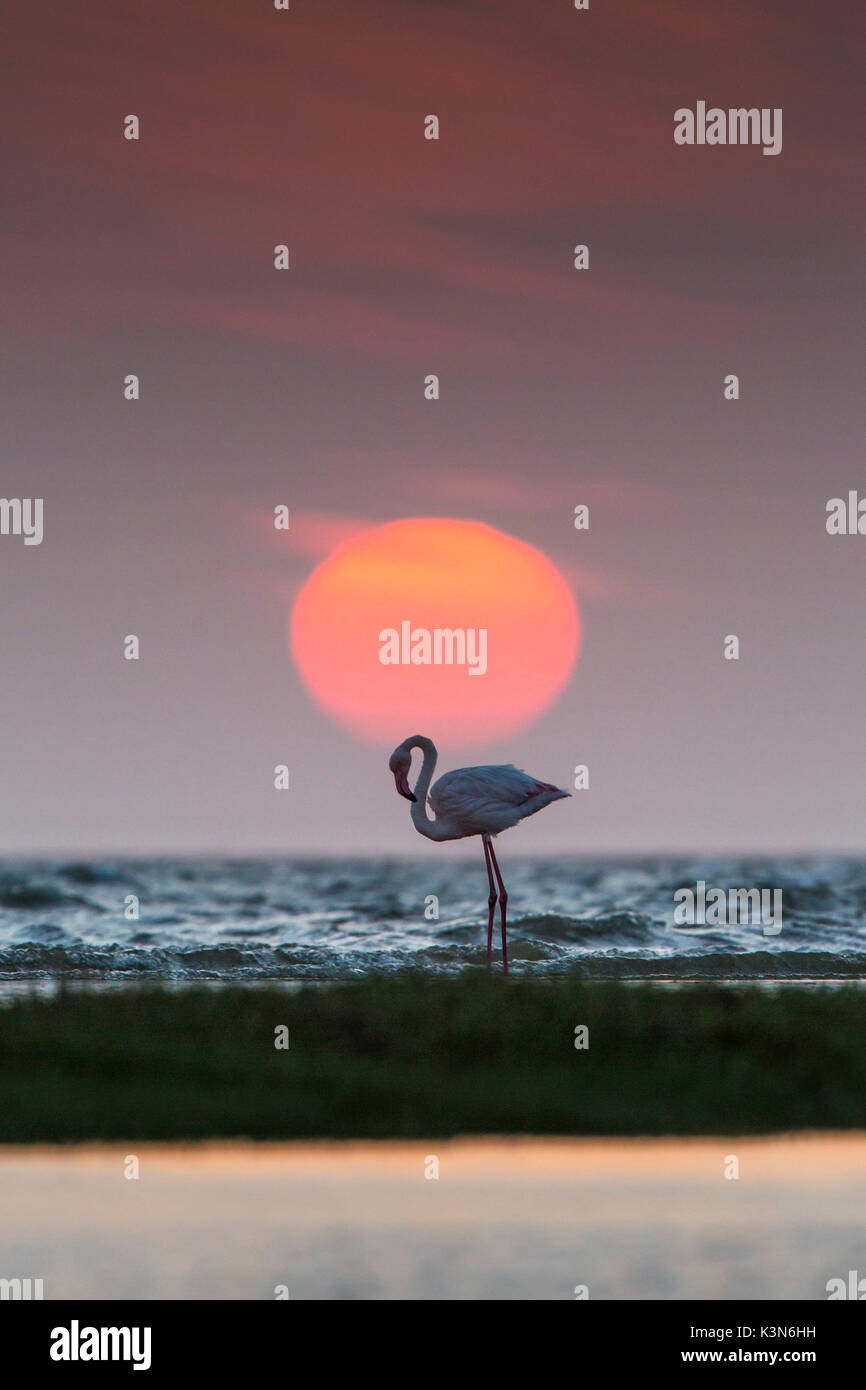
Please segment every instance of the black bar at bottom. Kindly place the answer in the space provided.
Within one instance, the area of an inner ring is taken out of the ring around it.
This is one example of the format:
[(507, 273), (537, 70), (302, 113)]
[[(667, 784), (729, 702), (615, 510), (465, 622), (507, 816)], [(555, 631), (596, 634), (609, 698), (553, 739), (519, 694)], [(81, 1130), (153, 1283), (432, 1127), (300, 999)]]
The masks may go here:
[(826, 1376), (858, 1362), (866, 1329), (860, 1312), (837, 1302), (665, 1302), (575, 1301), (559, 1311), (540, 1302), (502, 1305), (453, 1302), (442, 1308), (440, 1301), (372, 1304), (340, 1301), (325, 1303), (287, 1302), (131, 1302), (2, 1302), (0, 1312), (4, 1352), (21, 1371), (92, 1377), (102, 1370), (159, 1380), (165, 1375), (261, 1376), (271, 1370), (297, 1378), (301, 1356), (309, 1379), (310, 1361), (331, 1377), (342, 1363), (355, 1374), (365, 1366), (395, 1369), (395, 1355), (405, 1359), (406, 1337), (416, 1330), (424, 1338), (421, 1362), (416, 1368), (404, 1360), (401, 1378), (427, 1377), (441, 1364), (443, 1374), (455, 1375), (454, 1357), (464, 1358), (453, 1338), (462, 1333), (459, 1346), (495, 1362), (521, 1348), (536, 1359), (553, 1353), (576, 1357), (575, 1365), (618, 1373), (708, 1367), (808, 1367)]

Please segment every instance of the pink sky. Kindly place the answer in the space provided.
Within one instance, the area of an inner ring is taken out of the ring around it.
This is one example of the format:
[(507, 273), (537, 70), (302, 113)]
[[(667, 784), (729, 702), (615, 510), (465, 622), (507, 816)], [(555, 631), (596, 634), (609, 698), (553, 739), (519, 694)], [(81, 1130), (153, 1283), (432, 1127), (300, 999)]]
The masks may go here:
[[(0, 536), (0, 677), (7, 732), (0, 794), (7, 850), (419, 851), (387, 773), (387, 755), (412, 729), (395, 726), (388, 747), (363, 747), (311, 705), (285, 648), (286, 613), (312, 565), (358, 526), (433, 514), (485, 521), (536, 546), (552, 559), (577, 594), (584, 625), (584, 655), (558, 704), (506, 746), (482, 744), (459, 762), (510, 761), (568, 787), (577, 762), (591, 766), (591, 786), (560, 816), (524, 826), (513, 852), (862, 846), (865, 539), (826, 536), (825, 501), (862, 484), (862, 196), (857, 8), (849, 3), (623, 3), (576, 12), (566, 4), (329, 3), (244, 13), (227, 0), (128, 7), (15, 5), (6, 45), (13, 59), (6, 135), (12, 204), (4, 224), (6, 386), (3, 495), (45, 498), (45, 542), (36, 549)], [(784, 109), (784, 152), (675, 147), (672, 113), (697, 101)], [(276, 537), (266, 521), (278, 502), (291, 507), (292, 530)], [(275, 763), (290, 764), (293, 790), (281, 799), (270, 783)], [(122, 637), (140, 634), (142, 661), (121, 660)], [(141, 375), (142, 400), (122, 401), (123, 376)], [(741, 662), (722, 661), (723, 637), (741, 636)], [(289, 244), (293, 269), (274, 272), (273, 246)], [(141, 116), (140, 142), (121, 139), (126, 113)], [(590, 271), (572, 269), (572, 247), (590, 245)], [(742, 399), (724, 402), (722, 380), (738, 373)], [(422, 139), (426, 113), (440, 115), (440, 141)], [(590, 505), (590, 531), (574, 531), (576, 504)], [(441, 400), (424, 401), (423, 380), (439, 374)]]

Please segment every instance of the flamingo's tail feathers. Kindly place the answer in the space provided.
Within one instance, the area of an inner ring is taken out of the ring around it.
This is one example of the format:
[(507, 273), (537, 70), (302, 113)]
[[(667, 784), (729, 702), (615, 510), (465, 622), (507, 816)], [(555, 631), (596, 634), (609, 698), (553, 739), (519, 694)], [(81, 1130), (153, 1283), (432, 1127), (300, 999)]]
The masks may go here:
[(560, 799), (561, 798), (569, 797), (573, 794), (552, 784), (543, 783), (539, 781), (535, 783), (538, 794), (545, 792), (550, 794), (550, 800)]

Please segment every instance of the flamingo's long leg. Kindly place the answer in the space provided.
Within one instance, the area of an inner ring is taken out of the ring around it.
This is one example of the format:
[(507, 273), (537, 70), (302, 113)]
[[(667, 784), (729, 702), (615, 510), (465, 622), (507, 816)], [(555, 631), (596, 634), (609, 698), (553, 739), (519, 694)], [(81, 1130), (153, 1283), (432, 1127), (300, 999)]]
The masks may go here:
[(492, 939), (495, 908), (497, 897), (490, 857), (490, 847), (487, 835), (482, 835), (482, 839), (489, 884), (489, 890), (488, 905), (489, 909), (488, 920), (487, 949), (487, 963), (489, 968), (491, 963), (492, 953)]
[(506, 933), (506, 910), (508, 897), (495, 854), (493, 850), (492, 843), (488, 843), (488, 850), (498, 884), (501, 922), (502, 950), (503, 954), (503, 973), (508, 974), (508, 967)]

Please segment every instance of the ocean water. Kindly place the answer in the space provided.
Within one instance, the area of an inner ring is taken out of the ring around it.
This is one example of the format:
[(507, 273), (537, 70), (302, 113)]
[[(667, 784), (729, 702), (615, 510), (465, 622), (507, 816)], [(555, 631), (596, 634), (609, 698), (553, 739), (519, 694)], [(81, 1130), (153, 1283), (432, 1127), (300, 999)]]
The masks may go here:
[[(248, 981), (329, 981), (413, 970), (438, 975), (485, 968), (487, 883), (481, 854), (477, 861), (436, 856), (435, 860), (149, 859), (0, 863), (0, 982), (69, 979), (107, 982), (138, 979)], [(513, 974), (552, 977), (576, 971), (591, 977), (682, 979), (811, 979), (866, 978), (866, 859), (844, 858), (511, 860), (504, 854), (499, 858), (508, 889), (509, 953)], [(674, 893), (703, 879), (709, 888), (765, 888), (782, 892), (782, 924), (780, 933), (768, 935), (760, 922), (688, 927), (674, 925)], [(130, 894), (139, 901), (139, 920), (126, 920), (125, 909)]]

